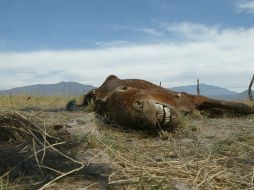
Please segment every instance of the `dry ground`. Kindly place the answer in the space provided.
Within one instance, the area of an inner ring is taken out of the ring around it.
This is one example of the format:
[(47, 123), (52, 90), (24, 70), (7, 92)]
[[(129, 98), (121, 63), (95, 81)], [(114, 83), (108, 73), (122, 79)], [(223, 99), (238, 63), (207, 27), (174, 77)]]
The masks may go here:
[[(67, 147), (58, 147), (62, 152), (77, 161), (84, 164), (84, 167), (78, 171), (59, 179), (44, 188), (49, 189), (167, 189), (177, 189), (181, 190), (190, 189), (254, 189), (254, 115), (246, 116), (223, 115), (218, 118), (212, 118), (196, 113), (192, 115), (184, 116), (181, 126), (175, 131), (170, 133), (153, 131), (149, 132), (124, 129), (115, 125), (111, 126), (104, 124), (101, 120), (96, 118), (93, 113), (69, 113), (57, 108), (64, 108), (64, 103), (59, 103), (55, 105), (47, 107), (53, 109), (30, 111), (34, 109), (18, 112), (39, 125), (50, 126), (55, 126), (60, 124), (60, 127), (54, 131), (54, 135), (63, 137), (65, 142), (69, 143)], [(32, 178), (29, 182), (23, 179), (24, 175), (21, 173), (13, 179), (7, 177), (8, 175), (0, 177), (0, 190), (4, 189), (39, 188), (62, 174), (79, 167), (76, 163), (68, 161), (69, 165), (59, 169), (66, 169), (53, 175), (46, 174), (47, 180), (37, 179)], [(67, 162), (57, 158), (52, 167)], [(34, 106), (28, 106), (24, 103), (22, 108)], [(7, 113), (5, 109), (1, 114)], [(39, 102), (35, 106), (40, 107)], [(4, 156), (2, 151), (0, 155)]]

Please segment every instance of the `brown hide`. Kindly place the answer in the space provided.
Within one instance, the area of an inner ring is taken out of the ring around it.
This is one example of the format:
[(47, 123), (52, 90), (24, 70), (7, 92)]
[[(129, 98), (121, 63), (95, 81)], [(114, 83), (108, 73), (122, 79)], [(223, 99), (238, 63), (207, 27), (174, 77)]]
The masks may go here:
[(95, 102), (95, 111), (100, 114), (105, 115), (112, 120), (113, 123), (130, 127), (152, 129), (156, 128), (169, 129), (173, 128), (178, 125), (181, 119), (179, 113), (182, 112), (188, 113), (193, 111), (196, 109), (204, 109), (215, 108), (228, 109), (247, 114), (253, 113), (253, 108), (241, 103), (228, 102), (215, 100), (202, 96), (192, 95), (185, 93), (180, 93), (166, 89), (144, 80), (134, 79), (126, 79), (122, 80), (111, 74), (101, 86), (94, 91), (90, 92), (85, 98), (84, 105), (87, 105), (87, 101), (92, 98)]
[(117, 77), (113, 75), (110, 75), (105, 81), (96, 91), (96, 99), (101, 99), (105, 97), (109, 92), (111, 92), (117, 88), (117, 87), (122, 86), (131, 87), (141, 91), (144, 89), (146, 94), (152, 94), (157, 98), (158, 98), (163, 101), (164, 101), (173, 106), (177, 106), (180, 111), (192, 112), (195, 108), (194, 104), (195, 105), (198, 105), (202, 103), (206, 98), (205, 97), (192, 95), (185, 93), (180, 93), (170, 90), (166, 89), (154, 84), (144, 80), (136, 79), (126, 79), (122, 80)]

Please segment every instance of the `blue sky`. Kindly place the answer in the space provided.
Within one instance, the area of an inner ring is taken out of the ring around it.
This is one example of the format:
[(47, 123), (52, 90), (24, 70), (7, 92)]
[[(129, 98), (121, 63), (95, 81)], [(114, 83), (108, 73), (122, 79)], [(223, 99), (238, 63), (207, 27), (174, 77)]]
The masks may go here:
[(193, 84), (198, 77), (203, 82), (222, 86), (234, 90), (240, 91), (245, 89), (254, 71), (254, 56), (252, 52), (254, 48), (254, 0), (106, 0), (0, 0), (0, 72), (1, 76), (0, 83), (0, 89), (5, 89), (13, 87), (41, 83), (55, 83), (61, 81), (74, 81), (99, 86), (108, 74), (115, 74), (123, 78), (142, 78), (157, 83), (161, 80), (165, 87)]

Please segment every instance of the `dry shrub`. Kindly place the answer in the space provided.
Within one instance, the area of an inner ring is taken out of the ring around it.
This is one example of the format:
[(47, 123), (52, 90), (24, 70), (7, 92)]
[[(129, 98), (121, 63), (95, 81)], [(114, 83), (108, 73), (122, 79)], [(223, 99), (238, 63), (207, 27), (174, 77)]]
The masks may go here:
[(57, 127), (61, 127), (60, 125), (48, 127), (42, 122), (30, 115), (25, 115), (15, 111), (8, 111), (0, 114), (0, 180), (10, 181), (15, 183), (19, 183), (19, 189), (23, 186), (26, 190), (28, 183), (30, 188), (38, 188), (43, 189), (49, 186), (50, 184), (59, 179), (83, 168), (84, 164), (70, 157), (64, 153), (62, 147), (68, 144), (64, 139), (54, 136), (54, 129)]

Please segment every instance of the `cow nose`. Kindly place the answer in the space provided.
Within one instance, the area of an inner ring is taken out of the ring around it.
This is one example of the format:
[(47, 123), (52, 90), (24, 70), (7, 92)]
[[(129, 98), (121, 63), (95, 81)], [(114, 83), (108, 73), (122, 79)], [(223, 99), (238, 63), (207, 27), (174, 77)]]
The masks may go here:
[(141, 111), (143, 108), (143, 103), (140, 101), (135, 101), (133, 105), (133, 106), (136, 110)]

